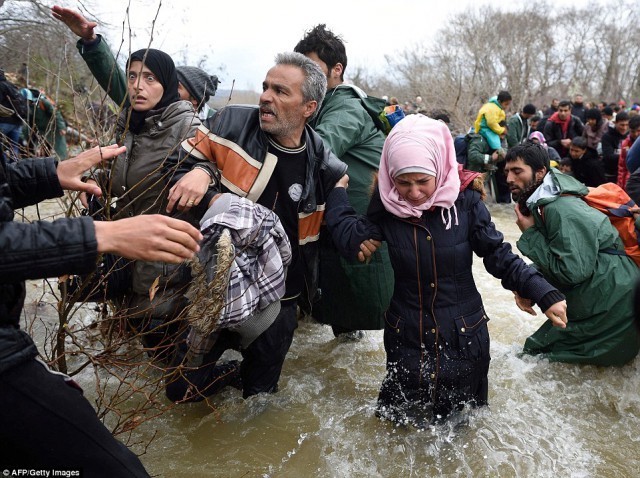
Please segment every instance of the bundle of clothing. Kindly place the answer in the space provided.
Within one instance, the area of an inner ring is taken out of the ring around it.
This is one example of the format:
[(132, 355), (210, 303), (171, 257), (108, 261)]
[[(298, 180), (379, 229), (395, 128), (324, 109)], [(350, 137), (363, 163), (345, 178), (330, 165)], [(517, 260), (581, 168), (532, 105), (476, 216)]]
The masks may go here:
[(285, 292), (286, 267), (291, 263), (291, 246), (278, 216), (272, 211), (247, 199), (228, 193), (219, 196), (200, 221), (203, 238), (196, 262), (192, 267), (194, 278), (188, 294), (190, 305), (187, 315), (191, 328), (187, 340), (192, 358), (204, 355), (215, 344), (218, 330), (229, 329), (239, 332), (242, 338), (242, 347), (246, 348), (253, 340), (271, 325), (280, 311), (280, 300)]

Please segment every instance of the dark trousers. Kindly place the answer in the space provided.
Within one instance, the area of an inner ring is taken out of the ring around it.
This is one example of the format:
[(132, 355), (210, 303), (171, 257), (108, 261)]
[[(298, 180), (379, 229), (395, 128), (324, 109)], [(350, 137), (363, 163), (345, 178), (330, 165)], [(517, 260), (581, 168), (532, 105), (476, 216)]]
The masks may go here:
[(0, 375), (0, 463), (2, 467), (41, 468), (81, 468), (84, 476), (109, 478), (118, 477), (149, 477), (137, 456), (124, 445), (115, 439), (98, 418), (95, 411), (78, 388), (67, 383), (62, 375), (51, 373), (41, 362), (31, 360), (12, 368)]
[[(276, 392), (285, 357), (292, 343), (294, 331), (297, 327), (296, 306), (295, 301), (285, 301), (278, 316), (268, 329), (259, 336), (245, 349), (241, 351), (243, 359), (239, 366), (239, 370), (244, 398), (261, 393), (272, 393)], [(216, 362), (227, 349), (240, 349), (240, 338), (237, 333), (227, 330), (223, 330), (212, 349), (204, 357), (203, 365), (194, 370), (177, 372), (172, 372), (167, 380), (166, 395), (172, 401), (199, 401), (219, 391), (228, 385), (239, 385), (237, 374), (237, 363), (232, 362), (222, 363)], [(186, 347), (182, 346), (175, 363), (180, 363), (186, 354)]]

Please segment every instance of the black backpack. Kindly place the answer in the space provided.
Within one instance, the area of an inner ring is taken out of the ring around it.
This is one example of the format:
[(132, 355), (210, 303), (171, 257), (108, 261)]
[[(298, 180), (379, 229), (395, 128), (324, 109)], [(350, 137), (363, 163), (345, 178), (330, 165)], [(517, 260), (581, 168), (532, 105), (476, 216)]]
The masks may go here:
[(0, 81), (0, 104), (5, 107), (13, 110), (17, 116), (23, 119), (27, 119), (28, 113), (28, 103), (26, 98), (22, 96), (16, 86), (8, 81)]

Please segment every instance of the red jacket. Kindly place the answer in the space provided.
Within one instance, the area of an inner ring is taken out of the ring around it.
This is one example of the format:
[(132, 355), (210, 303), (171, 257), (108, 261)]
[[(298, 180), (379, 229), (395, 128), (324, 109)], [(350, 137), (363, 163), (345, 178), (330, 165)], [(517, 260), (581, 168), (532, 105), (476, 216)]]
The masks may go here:
[(625, 189), (628, 178), (629, 180), (630, 173), (627, 167), (626, 160), (627, 154), (633, 142), (629, 136), (621, 143), (621, 149), (618, 161), (618, 168), (617, 185), (624, 189)]

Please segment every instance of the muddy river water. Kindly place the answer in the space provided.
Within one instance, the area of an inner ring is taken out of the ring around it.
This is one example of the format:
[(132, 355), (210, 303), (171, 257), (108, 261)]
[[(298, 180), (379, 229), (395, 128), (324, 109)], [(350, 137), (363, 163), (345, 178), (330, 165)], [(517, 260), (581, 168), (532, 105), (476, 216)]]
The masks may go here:
[[(286, 360), (277, 394), (243, 400), (239, 391), (230, 388), (212, 399), (213, 409), (203, 403), (182, 405), (136, 428), (132, 441), (152, 441), (141, 459), (151, 474), (172, 478), (227, 477), (426, 477), (430, 476), (519, 477), (640, 477), (640, 358), (621, 368), (603, 368), (552, 363), (533, 357), (519, 355), (525, 339), (543, 322), (543, 314), (532, 317), (518, 310), (509, 291), (485, 271), (481, 261), (476, 258), (474, 272), (490, 321), (492, 363), (489, 374), (489, 407), (469, 413), (466, 425), (451, 423), (422, 430), (394, 426), (374, 417), (375, 400), (385, 370), (382, 331), (369, 331), (359, 343), (335, 339), (329, 327), (306, 320), (301, 322)], [(496, 225), (514, 246), (519, 233), (511, 206), (489, 205)], [(79, 378), (91, 400), (91, 371), (85, 372)], [(31, 293), (38, 293), (34, 282)]]

